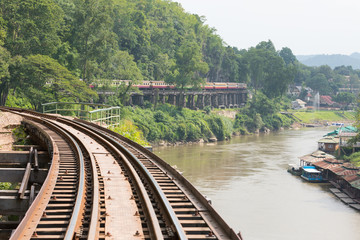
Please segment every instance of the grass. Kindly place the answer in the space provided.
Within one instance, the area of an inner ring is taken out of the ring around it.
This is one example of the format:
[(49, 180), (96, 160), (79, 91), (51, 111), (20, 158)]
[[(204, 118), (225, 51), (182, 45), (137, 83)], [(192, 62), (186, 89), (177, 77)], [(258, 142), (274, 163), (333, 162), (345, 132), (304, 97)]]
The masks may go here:
[(356, 112), (352, 112), (334, 111), (327, 111), (321, 110), (316, 112), (310, 111), (292, 111), (292, 113), (304, 123), (326, 122), (334, 122), (351, 121), (355, 121)]

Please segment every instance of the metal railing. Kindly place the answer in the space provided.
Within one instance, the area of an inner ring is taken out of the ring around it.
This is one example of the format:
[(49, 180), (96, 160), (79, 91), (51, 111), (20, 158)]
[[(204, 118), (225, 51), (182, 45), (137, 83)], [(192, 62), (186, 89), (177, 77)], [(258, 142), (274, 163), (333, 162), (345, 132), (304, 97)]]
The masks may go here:
[(64, 102), (52, 102), (50, 103), (46, 103), (42, 104), (43, 110), (42, 112), (48, 114), (59, 114), (63, 116), (74, 116), (80, 119), (85, 120), (96, 123), (101, 125), (112, 126), (119, 125), (120, 121), (120, 107), (108, 105), (100, 104), (86, 103)]

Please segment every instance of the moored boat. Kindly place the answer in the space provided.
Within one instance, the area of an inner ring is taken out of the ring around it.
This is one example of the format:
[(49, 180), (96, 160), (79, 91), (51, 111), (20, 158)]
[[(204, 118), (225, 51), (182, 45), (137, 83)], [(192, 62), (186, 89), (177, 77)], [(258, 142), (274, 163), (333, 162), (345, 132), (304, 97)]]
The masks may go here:
[(323, 175), (322, 177), (322, 172), (318, 170), (313, 166), (302, 166), (302, 170), (301, 177), (305, 180), (309, 182), (324, 182)]
[(298, 176), (300, 176), (302, 173), (302, 168), (296, 164), (288, 164), (288, 168), (287, 171), (292, 174)]

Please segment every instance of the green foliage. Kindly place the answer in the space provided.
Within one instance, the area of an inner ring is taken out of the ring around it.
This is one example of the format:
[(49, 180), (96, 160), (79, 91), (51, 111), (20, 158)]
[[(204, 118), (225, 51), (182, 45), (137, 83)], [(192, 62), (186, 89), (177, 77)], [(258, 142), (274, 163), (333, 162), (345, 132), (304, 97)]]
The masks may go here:
[(338, 94), (332, 99), (335, 101), (341, 104), (342, 104), (343, 107), (345, 107), (355, 102), (355, 98), (354, 94), (347, 92), (343, 92)]
[(256, 96), (257, 90), (262, 89), (262, 92), (267, 96), (271, 98), (275, 98), (283, 95), (286, 91), (290, 83), (292, 83), (295, 77), (296, 73), (296, 67), (290, 63), (286, 65), (282, 57), (278, 56), (272, 43), (270, 42), (262, 42), (255, 47), (257, 48), (250, 48), (248, 52), (245, 55), (245, 59), (246, 58), (249, 64), (250, 85), (254, 88)]
[(12, 185), (11, 183), (7, 182), (0, 182), (0, 190), (10, 190), (10, 189)]
[(92, 98), (96, 98), (96, 93), (91, 90), (81, 81), (76, 78), (64, 67), (50, 57), (41, 55), (28, 56), (26, 59), (19, 59), (12, 69), (12, 77), (10, 83), (12, 87), (16, 89), (19, 93), (28, 98), (35, 109), (40, 109), (41, 103), (55, 101), (61, 101), (65, 102), (72, 101), (84, 101), (89, 100)]
[(133, 108), (129, 107), (124, 107), (122, 114), (123, 118), (129, 119), (143, 132), (144, 136), (148, 141), (155, 142), (161, 140), (165, 140), (170, 142), (183, 141), (196, 141), (202, 138), (205, 140), (215, 136), (220, 140), (224, 140), (230, 138), (234, 130), (232, 120), (228, 118), (214, 114), (206, 114), (200, 111), (196, 111), (184, 108), (180, 108), (167, 104), (156, 106), (155, 112), (149, 109), (142, 109), (138, 107)]
[(13, 135), (15, 139), (14, 144), (15, 145), (30, 145), (31, 143), (30, 139), (26, 137), (29, 135), (25, 132), (25, 128), (21, 125), (20, 126), (13, 129), (12, 132)]
[(354, 165), (359, 167), (360, 165), (360, 152), (357, 152), (353, 153), (349, 156), (344, 156), (344, 159), (347, 161), (349, 161), (354, 164)]
[(317, 73), (316, 75), (307, 80), (306, 84), (315, 91), (320, 93), (322, 95), (326, 95), (331, 94), (331, 89), (328, 81), (324, 73)]
[(335, 122), (347, 120), (348, 121), (354, 121), (355, 119), (355, 112), (347, 112), (343, 113), (339, 111), (297, 111), (293, 112), (293, 114), (304, 123), (313, 123), (317, 121), (324, 121)]
[(271, 130), (278, 130), (282, 127), (286, 128), (290, 127), (293, 122), (293, 119), (279, 113), (280, 109), (280, 106), (283, 106), (287, 104), (284, 99), (281, 103), (279, 99), (271, 99), (266, 96), (259, 91), (258, 93), (250, 102), (246, 107), (240, 110), (235, 119), (234, 128), (239, 129), (240, 133), (253, 132), (260, 130), (264, 130), (265, 127)]
[(0, 3), (0, 14), (6, 23), (6, 31), (7, 31), (5, 43), (5, 47), (10, 51), (13, 56), (17, 55), (28, 56), (26, 55), (37, 54), (50, 55), (56, 52), (57, 48), (61, 41), (59, 34), (63, 20), (63, 11), (54, 1), (48, 0), (2, 0)]
[(141, 145), (146, 146), (150, 144), (144, 139), (143, 134), (131, 121), (127, 120), (122, 120), (124, 121), (120, 122), (120, 125), (115, 127), (111, 127), (110, 130), (111, 130), (122, 135), (127, 138), (128, 138), (133, 141), (136, 142)]
[(181, 45), (177, 52), (176, 57), (176, 64), (173, 69), (173, 74), (169, 76), (166, 80), (170, 83), (175, 83), (177, 87), (183, 88), (187, 86), (193, 86), (198, 87), (205, 82), (205, 78), (201, 76), (206, 74), (209, 70), (207, 63), (203, 62), (201, 58), (202, 58), (200, 46), (194, 42), (187, 41)]
[(108, 79), (118, 79), (133, 80), (134, 83), (139, 82), (139, 80), (143, 79), (143, 77), (137, 65), (134, 61), (134, 57), (130, 55), (129, 54), (128, 52), (124, 51), (117, 51), (115, 54), (110, 57), (109, 62), (109, 66), (104, 65), (102, 71), (104, 72), (101, 75)]

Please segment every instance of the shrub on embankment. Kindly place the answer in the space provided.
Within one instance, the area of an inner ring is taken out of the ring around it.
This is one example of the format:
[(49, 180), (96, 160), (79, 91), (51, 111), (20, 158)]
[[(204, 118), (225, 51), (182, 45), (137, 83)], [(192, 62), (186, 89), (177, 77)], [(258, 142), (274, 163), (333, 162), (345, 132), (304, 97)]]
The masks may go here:
[(207, 140), (215, 136), (219, 140), (224, 140), (231, 137), (233, 133), (233, 120), (225, 117), (210, 113), (208, 114), (203, 111), (196, 111), (184, 108), (180, 108), (167, 104), (156, 106), (155, 110), (154, 108), (126, 107), (122, 108), (122, 118), (133, 122), (142, 132), (147, 141), (154, 142), (162, 140), (170, 142), (189, 141), (197, 141), (201, 139)]
[[(205, 141), (215, 137), (220, 141), (228, 139), (234, 134), (249, 134), (266, 128), (272, 130), (277, 130), (283, 127), (289, 127), (292, 123), (291, 119), (278, 113), (263, 115), (255, 111), (248, 108), (243, 108), (240, 112), (236, 114), (236, 118), (234, 119), (203, 110), (192, 110), (185, 108), (179, 108), (168, 104), (164, 104), (153, 108), (127, 107), (123, 107), (121, 115), (123, 119), (126, 119), (129, 123), (133, 123), (142, 133), (145, 139), (150, 142), (157, 142), (162, 140), (169, 142), (194, 142), (202, 139)], [(126, 130), (125, 124), (123, 130), (126, 133), (131, 132)]]

